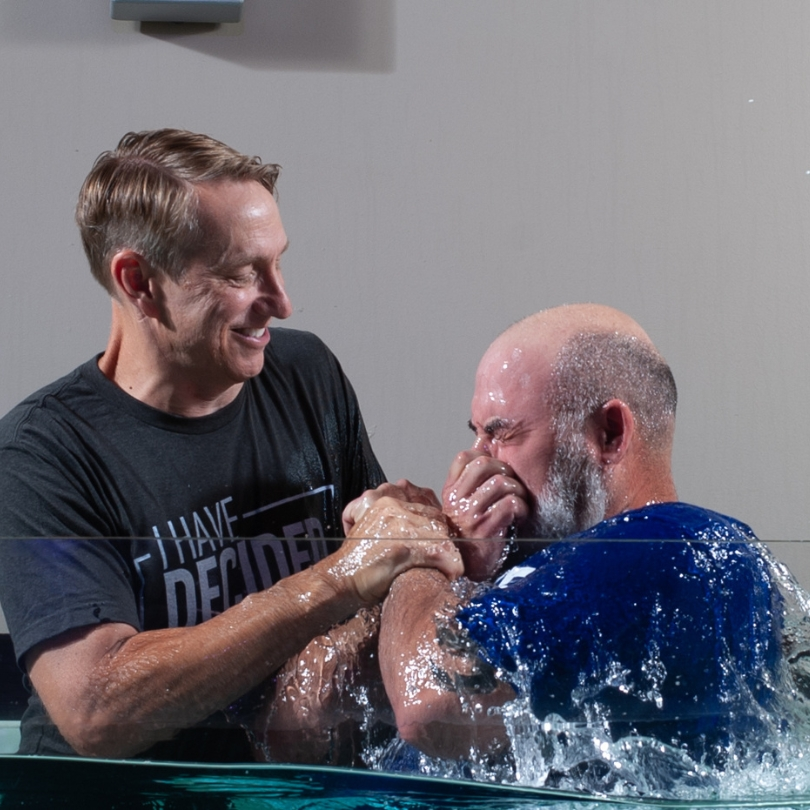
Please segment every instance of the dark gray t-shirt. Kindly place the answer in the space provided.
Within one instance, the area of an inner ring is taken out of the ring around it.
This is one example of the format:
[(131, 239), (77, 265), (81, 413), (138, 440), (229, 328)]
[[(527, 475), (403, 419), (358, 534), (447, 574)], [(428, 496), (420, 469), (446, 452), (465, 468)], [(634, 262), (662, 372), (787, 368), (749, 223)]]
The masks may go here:
[[(247, 382), (234, 402), (210, 416), (190, 419), (166, 414), (133, 399), (101, 374), (95, 358), (28, 398), (0, 421), (0, 597), (19, 660), (35, 645), (71, 629), (105, 621), (124, 622), (142, 630), (199, 624), (240, 601), (244, 597), (310, 565), (335, 547), (328, 539), (342, 536), (341, 511), (347, 501), (385, 480), (371, 449), (353, 391), (334, 356), (315, 335), (274, 328), (261, 374)], [(23, 722), (22, 753), (71, 754), (34, 694)], [(171, 744), (160, 757), (174, 758)]]

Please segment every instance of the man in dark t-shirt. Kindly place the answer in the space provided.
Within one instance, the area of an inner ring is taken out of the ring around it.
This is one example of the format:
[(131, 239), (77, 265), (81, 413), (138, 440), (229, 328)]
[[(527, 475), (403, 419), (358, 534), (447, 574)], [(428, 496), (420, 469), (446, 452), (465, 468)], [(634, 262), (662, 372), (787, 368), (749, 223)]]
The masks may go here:
[(353, 392), (333, 355), (314, 335), (269, 327), (271, 319), (291, 314), (279, 263), (288, 243), (273, 193), (279, 167), (248, 157), (209, 137), (175, 129), (126, 134), (114, 151), (101, 154), (82, 189), (76, 215), (93, 275), (112, 296), (112, 328), (106, 351), (30, 397), (0, 421), (0, 537), (0, 596), (18, 657), (34, 689), (22, 725), (22, 753), (177, 759), (238, 759), (248, 755), (219, 730), (222, 710), (239, 713), (234, 707), (312, 639), (383, 597), (393, 577), (414, 565), (436, 566), (453, 577), (462, 569), (453, 544), (329, 542), (343, 533), (341, 515), (346, 502), (383, 481)]

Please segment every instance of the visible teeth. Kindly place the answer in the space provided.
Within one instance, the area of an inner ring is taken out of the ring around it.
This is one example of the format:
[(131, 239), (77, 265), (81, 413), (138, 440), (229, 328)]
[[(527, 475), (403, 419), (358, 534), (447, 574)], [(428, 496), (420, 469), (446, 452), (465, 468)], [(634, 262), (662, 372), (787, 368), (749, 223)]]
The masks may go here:
[(258, 328), (256, 329), (247, 329), (239, 330), (245, 335), (250, 337), (259, 338), (263, 336), (265, 332), (265, 328)]

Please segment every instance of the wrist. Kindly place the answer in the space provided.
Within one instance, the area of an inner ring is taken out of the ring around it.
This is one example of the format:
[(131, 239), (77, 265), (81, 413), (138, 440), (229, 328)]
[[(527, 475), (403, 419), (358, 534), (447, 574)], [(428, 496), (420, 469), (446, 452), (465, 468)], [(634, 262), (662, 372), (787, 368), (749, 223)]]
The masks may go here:
[(339, 622), (355, 613), (360, 609), (368, 605), (359, 594), (347, 565), (339, 551), (313, 564), (307, 571), (313, 581), (311, 593), (321, 593), (326, 601), (342, 614), (336, 621)]

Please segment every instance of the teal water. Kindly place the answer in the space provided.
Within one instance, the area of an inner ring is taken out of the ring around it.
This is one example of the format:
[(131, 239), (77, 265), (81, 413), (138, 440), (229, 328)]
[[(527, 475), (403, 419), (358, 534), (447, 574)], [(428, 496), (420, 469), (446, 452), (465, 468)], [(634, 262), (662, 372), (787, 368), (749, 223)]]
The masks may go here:
[(339, 768), (271, 765), (207, 765), (33, 757), (1, 756), (0, 761), (0, 805), (4, 808), (63, 808), (67, 810), (146, 810), (327, 810), (412, 810), (432, 808), (452, 810), (527, 810), (549, 808), (556, 810), (602, 810), (636, 808), (717, 808), (810, 808), (810, 794), (776, 797), (764, 796), (752, 801), (722, 802), (718, 801), (690, 802), (605, 798), (559, 790), (485, 784), (447, 779), (385, 774)]

